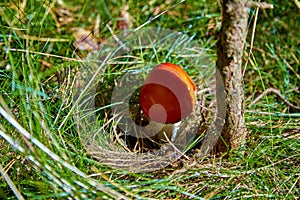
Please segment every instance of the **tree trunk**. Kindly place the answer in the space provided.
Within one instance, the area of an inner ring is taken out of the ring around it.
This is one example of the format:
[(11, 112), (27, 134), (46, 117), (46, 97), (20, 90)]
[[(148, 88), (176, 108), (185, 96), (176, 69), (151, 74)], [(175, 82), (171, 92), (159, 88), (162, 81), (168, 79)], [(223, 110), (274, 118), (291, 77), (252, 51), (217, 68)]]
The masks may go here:
[[(231, 149), (236, 149), (245, 143), (246, 134), (247, 132), (245, 127), (244, 114), (244, 93), (242, 85), (242, 69), (241, 71), (242, 57), (248, 29), (247, 28), (248, 23), (249, 9), (246, 4), (247, 0), (223, 0), (222, 5), (222, 26), (219, 40), (217, 44), (217, 71), (216, 75), (217, 81), (217, 88), (226, 88), (223, 90), (217, 90), (217, 105), (221, 111), (220, 106), (226, 106), (225, 123), (219, 139), (216, 146), (216, 152), (226, 152)], [(223, 102), (225, 98), (225, 103)]]

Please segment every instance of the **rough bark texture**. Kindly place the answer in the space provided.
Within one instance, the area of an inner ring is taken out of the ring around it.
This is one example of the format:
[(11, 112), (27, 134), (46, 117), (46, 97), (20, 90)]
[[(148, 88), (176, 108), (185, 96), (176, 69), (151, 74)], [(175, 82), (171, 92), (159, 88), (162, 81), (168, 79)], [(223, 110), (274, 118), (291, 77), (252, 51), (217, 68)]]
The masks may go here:
[[(242, 72), (241, 68), (243, 51), (247, 33), (247, 28), (249, 12), (249, 8), (247, 8), (245, 0), (223, 0), (222, 5), (222, 26), (219, 40), (217, 46), (218, 50), (217, 51), (218, 56), (217, 63), (217, 71), (216, 75), (217, 81), (217, 88), (222, 88), (223, 83), (225, 87), (225, 93), (217, 89), (217, 102), (218, 106), (226, 106), (226, 110), (225, 123), (219, 140), (216, 147), (217, 152), (225, 152), (231, 149), (236, 149), (245, 143), (246, 131), (244, 119), (244, 93), (242, 85)], [(225, 98), (225, 104), (222, 102)]]

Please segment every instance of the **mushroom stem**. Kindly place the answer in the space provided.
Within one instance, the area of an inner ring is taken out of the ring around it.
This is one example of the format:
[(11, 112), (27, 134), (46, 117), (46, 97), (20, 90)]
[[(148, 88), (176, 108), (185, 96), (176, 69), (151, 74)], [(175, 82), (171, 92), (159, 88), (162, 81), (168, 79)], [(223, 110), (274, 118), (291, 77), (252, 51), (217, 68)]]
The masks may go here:
[(171, 138), (171, 142), (174, 142), (177, 136), (177, 135), (179, 128), (179, 127), (181, 123), (181, 121), (178, 122), (174, 124), (172, 124), (173, 126), (172, 134)]
[[(146, 129), (144, 129), (144, 130), (147, 135), (152, 136), (151, 138), (152, 138), (157, 142), (161, 143), (165, 143), (167, 141), (166, 136), (172, 142), (174, 142), (177, 136), (177, 135), (181, 121), (178, 122), (173, 124), (165, 124), (152, 121)], [(154, 132), (152, 131), (156, 131), (159, 130), (158, 132)]]

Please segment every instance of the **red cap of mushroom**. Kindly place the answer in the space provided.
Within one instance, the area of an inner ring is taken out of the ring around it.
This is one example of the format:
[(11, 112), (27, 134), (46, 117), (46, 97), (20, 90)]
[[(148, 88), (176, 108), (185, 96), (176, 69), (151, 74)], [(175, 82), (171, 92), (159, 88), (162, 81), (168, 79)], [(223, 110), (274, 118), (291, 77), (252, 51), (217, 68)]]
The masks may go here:
[(175, 123), (180, 121), (184, 118), (188, 116), (192, 111), (196, 101), (195, 90), (196, 92), (196, 87), (194, 83), (187, 73), (180, 67), (174, 64), (168, 63), (164, 63), (159, 65), (151, 71), (146, 79), (144, 84), (141, 88), (140, 95), (140, 102), (141, 108), (144, 114), (152, 120), (157, 122), (166, 124), (169, 123)]

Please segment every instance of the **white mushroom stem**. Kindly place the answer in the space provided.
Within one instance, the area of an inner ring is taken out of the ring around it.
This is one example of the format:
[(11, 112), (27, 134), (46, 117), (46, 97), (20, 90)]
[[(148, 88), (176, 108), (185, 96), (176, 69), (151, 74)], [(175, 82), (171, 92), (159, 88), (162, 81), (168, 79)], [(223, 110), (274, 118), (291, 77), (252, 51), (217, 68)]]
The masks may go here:
[(177, 136), (177, 135), (181, 121), (178, 122), (173, 124), (164, 124), (152, 121), (149, 125), (145, 130), (146, 134), (149, 136), (155, 136), (156, 139), (163, 141), (167, 141), (165, 137), (167, 136), (170, 141), (173, 142), (174, 142)]
[(179, 128), (179, 127), (181, 123), (181, 121), (178, 122), (173, 124), (172, 123), (173, 127), (171, 139), (171, 142), (174, 142), (177, 136), (177, 135)]

